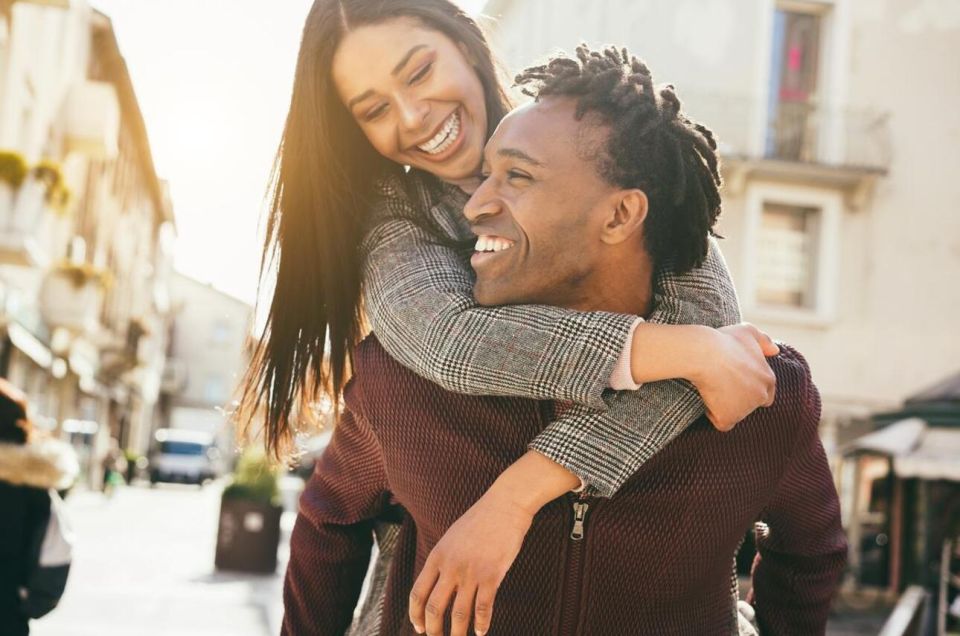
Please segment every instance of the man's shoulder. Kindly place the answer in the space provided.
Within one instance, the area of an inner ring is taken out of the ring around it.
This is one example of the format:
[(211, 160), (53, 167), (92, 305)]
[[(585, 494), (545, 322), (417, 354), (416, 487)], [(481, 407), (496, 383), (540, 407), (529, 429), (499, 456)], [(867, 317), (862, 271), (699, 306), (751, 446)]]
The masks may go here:
[(352, 362), (354, 378), (362, 380), (376, 375), (387, 374), (393, 375), (397, 374), (404, 375), (409, 374), (416, 377), (414, 373), (395, 360), (383, 347), (376, 335), (371, 333), (362, 340), (354, 349)]
[(780, 354), (769, 359), (769, 363), (776, 377), (776, 394), (772, 406), (759, 409), (749, 416), (747, 420), (757, 421), (764, 427), (775, 426), (784, 427), (800, 436), (805, 430), (818, 428), (821, 410), (820, 394), (812, 378), (810, 368), (804, 356), (797, 349), (779, 342)]

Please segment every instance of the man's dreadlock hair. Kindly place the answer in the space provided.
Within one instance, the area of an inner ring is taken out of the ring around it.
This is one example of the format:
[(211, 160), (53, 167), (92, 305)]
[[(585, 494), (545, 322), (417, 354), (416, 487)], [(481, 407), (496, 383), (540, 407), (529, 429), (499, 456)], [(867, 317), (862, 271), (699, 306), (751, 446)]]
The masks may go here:
[(701, 265), (708, 250), (708, 238), (721, 210), (719, 158), (713, 132), (681, 113), (681, 104), (672, 84), (654, 90), (650, 69), (624, 48), (609, 47), (596, 52), (581, 44), (576, 50), (576, 59), (563, 55), (551, 58), (546, 64), (526, 69), (515, 78), (525, 94), (538, 100), (548, 96), (576, 98), (575, 118), (579, 121), (588, 113), (595, 113), (610, 130), (604, 145), (593, 159), (601, 178), (618, 187), (639, 189), (645, 192), (650, 204), (644, 232), (646, 246), (657, 268), (668, 267), (680, 273)]

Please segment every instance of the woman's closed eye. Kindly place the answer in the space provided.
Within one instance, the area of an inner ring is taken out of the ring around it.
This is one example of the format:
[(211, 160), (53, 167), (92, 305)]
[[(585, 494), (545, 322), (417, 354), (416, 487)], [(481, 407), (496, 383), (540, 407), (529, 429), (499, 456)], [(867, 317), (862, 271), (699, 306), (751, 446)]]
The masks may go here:
[(380, 117), (384, 113), (386, 112), (388, 106), (386, 103), (382, 103), (367, 111), (363, 116), (363, 120), (366, 122), (370, 122)]
[(408, 81), (408, 85), (412, 85), (420, 81), (426, 77), (432, 69), (433, 65), (433, 62), (428, 62), (421, 67), (412, 75)]

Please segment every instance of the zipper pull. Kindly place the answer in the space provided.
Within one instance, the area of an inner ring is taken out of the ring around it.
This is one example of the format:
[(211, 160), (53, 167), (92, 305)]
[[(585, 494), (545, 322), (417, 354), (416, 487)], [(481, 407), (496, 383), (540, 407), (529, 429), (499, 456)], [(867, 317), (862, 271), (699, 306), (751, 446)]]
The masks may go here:
[(574, 515), (574, 522), (570, 537), (573, 541), (580, 541), (584, 536), (584, 521), (589, 507), (588, 503), (580, 502), (573, 503)]

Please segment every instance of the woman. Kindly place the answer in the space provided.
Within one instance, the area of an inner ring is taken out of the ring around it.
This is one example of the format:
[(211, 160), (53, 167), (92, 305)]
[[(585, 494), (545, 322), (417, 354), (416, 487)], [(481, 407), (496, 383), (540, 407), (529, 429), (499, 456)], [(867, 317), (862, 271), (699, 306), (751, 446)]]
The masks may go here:
[(64, 489), (72, 484), (78, 472), (76, 459), (68, 444), (55, 440), (32, 440), (32, 426), (27, 416), (26, 399), (22, 392), (4, 379), (0, 379), (0, 508), (3, 512), (0, 516), (0, 633), (11, 636), (24, 636), (29, 633), (28, 618), (43, 615), (55, 606), (63, 589), (66, 573), (63, 569), (49, 568), (42, 578), (42, 586), (29, 587), (30, 577), (38, 563), (39, 551), (51, 514), (51, 489)]
[[(735, 292), (715, 243), (700, 263), (663, 264), (657, 283), (657, 308), (648, 323), (639, 324), (636, 316), (575, 312), (540, 306), (478, 307), (473, 298), (469, 255), (474, 239), (460, 212), (477, 183), (483, 145), (509, 107), (483, 35), (470, 17), (447, 0), (316, 0), (305, 24), (289, 113), (276, 165), (263, 265), (276, 266), (275, 288), (266, 327), (245, 382), (241, 423), (262, 408), (267, 447), (278, 456), (290, 450), (293, 415), (308, 416), (309, 405), (325, 393), (337, 401), (349, 374), (352, 349), (363, 335), (367, 318), (387, 350), (400, 362), (446, 388), (464, 393), (509, 395), (570, 401), (575, 405), (530, 443), (531, 452), (503, 475), (501, 493), (536, 490), (545, 503), (578, 483), (605, 497), (614, 493), (648, 458), (704, 412), (704, 399), (715, 426), (728, 427), (772, 398), (772, 377), (762, 355), (777, 352), (767, 338), (748, 325), (721, 332), (701, 327), (669, 327), (652, 323), (685, 323), (719, 327), (739, 321)], [(687, 378), (700, 390), (678, 381), (646, 385), (608, 411), (604, 390), (672, 378)], [(677, 210), (703, 196), (717, 212), (719, 175), (712, 184), (691, 183), (687, 199), (673, 203)], [(353, 36), (369, 25), (387, 25), (376, 53)], [(503, 498), (478, 501), (492, 514), (502, 514)], [(563, 471), (544, 470), (544, 462)]]

